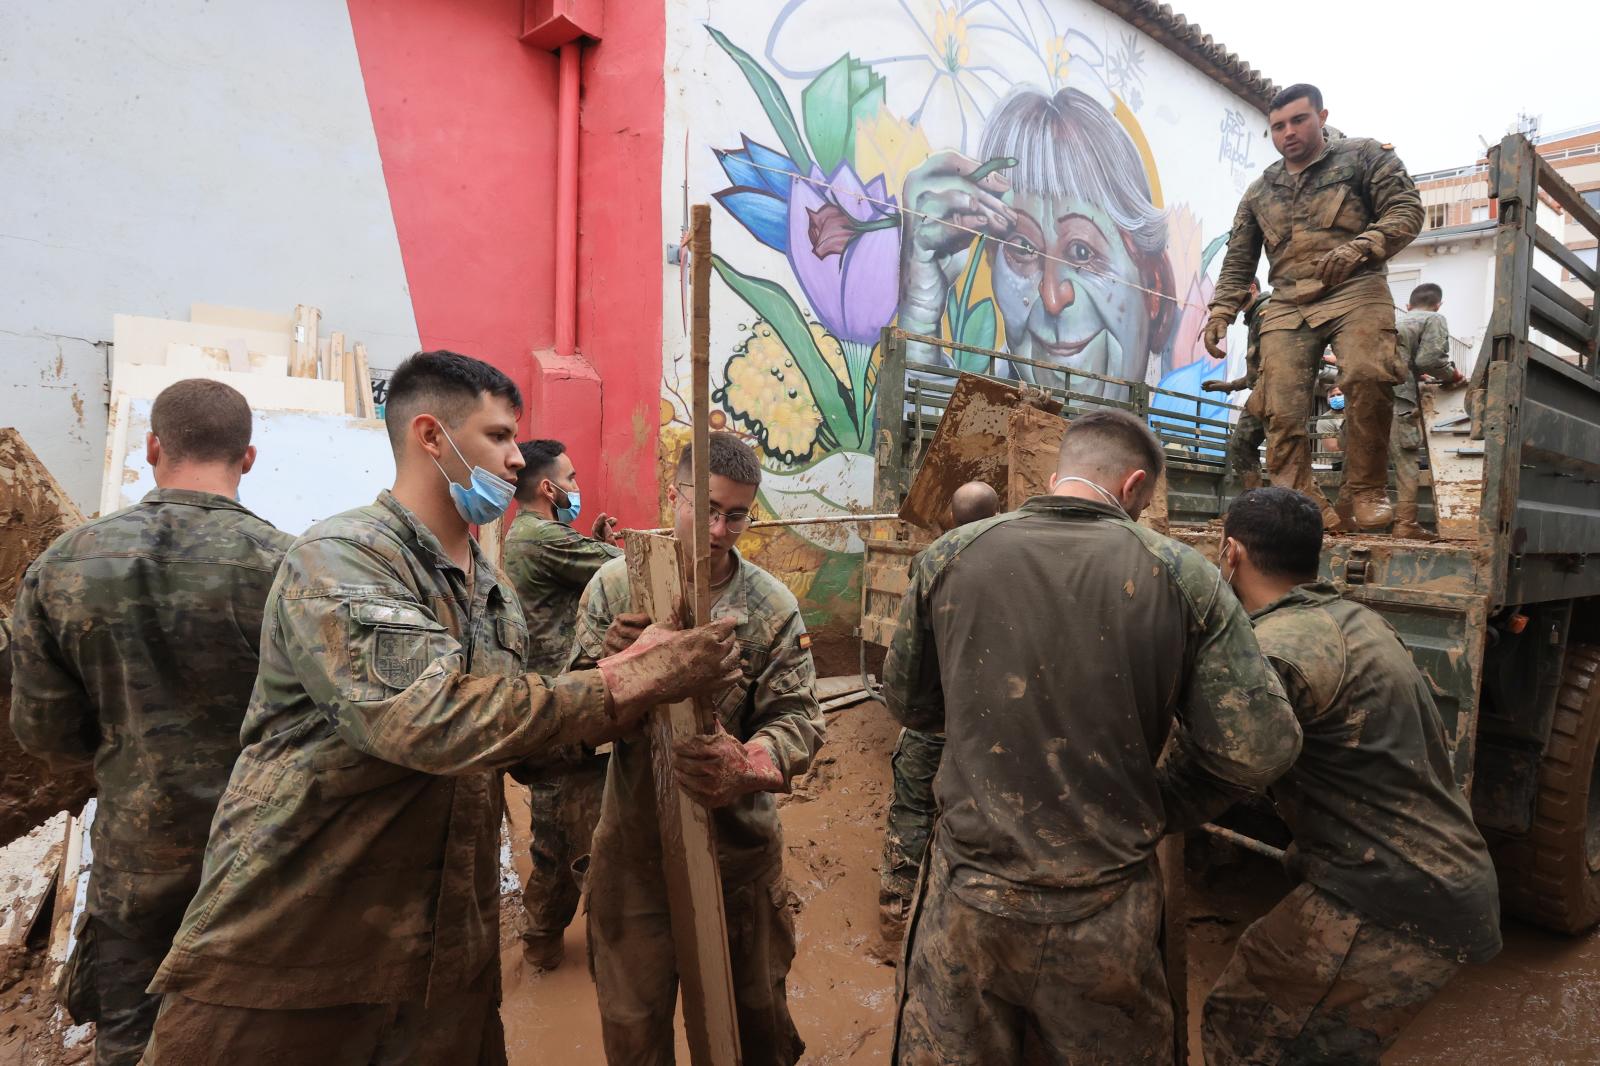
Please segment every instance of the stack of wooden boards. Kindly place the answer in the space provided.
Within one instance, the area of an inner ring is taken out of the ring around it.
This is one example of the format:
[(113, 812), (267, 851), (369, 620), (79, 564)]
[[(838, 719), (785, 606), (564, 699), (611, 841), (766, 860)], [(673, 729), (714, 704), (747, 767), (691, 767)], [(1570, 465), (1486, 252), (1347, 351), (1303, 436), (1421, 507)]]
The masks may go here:
[(225, 382), (243, 394), (255, 412), (254, 441), (259, 451), (258, 466), (241, 487), (241, 501), (278, 527), (298, 534), (317, 519), (370, 500), (392, 475), (392, 462), (381, 422), (377, 422), (365, 344), (348, 344), (342, 331), (320, 337), (321, 311), (302, 304), (290, 315), (195, 303), (189, 322), (130, 315), (115, 315), (107, 440), (99, 512), (104, 515), (134, 503), (154, 485), (144, 456), (151, 404), (162, 389), (185, 378), (204, 377)]

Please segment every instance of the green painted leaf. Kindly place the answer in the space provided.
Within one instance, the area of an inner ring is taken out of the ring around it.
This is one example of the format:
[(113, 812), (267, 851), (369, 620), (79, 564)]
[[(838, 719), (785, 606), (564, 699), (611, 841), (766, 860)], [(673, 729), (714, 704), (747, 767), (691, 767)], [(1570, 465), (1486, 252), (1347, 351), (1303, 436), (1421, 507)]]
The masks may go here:
[(806, 380), (829, 435), (842, 447), (860, 447), (860, 434), (855, 422), (852, 399), (828, 365), (817, 346), (802, 312), (788, 292), (776, 283), (741, 273), (718, 256), (712, 255), (712, 263), (722, 280), (771, 326), (788, 349)]
[[(958, 341), (978, 347), (993, 349), (995, 345), (997, 322), (995, 306), (992, 299), (985, 298), (969, 310), (962, 333)], [(988, 357), (977, 356), (970, 353), (959, 353), (982, 365), (984, 372), (988, 372)]]
[(855, 135), (858, 122), (876, 115), (884, 104), (885, 81), (867, 65), (846, 54), (817, 76), (802, 93), (802, 109), (806, 134), (817, 165), (827, 174), (831, 174), (840, 162), (855, 163)]
[(732, 43), (722, 32), (708, 25), (707, 29), (717, 43), (738, 65), (755, 93), (787, 154), (803, 174), (809, 174), (812, 160), (792, 111), (778, 84), (755, 59)]
[(1226, 246), (1229, 234), (1225, 233), (1210, 242), (1204, 250), (1200, 272), (1202, 276), (1208, 272), (1210, 263), (1215, 255)]

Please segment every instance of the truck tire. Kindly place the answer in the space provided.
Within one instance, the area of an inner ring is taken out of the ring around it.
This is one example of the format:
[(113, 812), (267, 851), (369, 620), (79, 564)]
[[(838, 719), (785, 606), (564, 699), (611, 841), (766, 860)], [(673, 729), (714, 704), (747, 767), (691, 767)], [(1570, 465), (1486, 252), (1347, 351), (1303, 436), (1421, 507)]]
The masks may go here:
[(1576, 934), (1600, 922), (1600, 742), (1600, 646), (1574, 643), (1566, 651), (1551, 736), (1539, 768), (1533, 823), (1529, 835), (1500, 848), (1496, 856), (1505, 911), (1553, 931)]

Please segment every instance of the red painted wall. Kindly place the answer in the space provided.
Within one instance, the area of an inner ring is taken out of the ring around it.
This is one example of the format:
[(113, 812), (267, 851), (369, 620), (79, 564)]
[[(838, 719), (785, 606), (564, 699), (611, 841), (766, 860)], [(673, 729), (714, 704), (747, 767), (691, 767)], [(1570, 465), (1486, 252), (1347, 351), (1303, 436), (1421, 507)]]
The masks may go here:
[(614, 0), (605, 6), (602, 42), (583, 48), (579, 186), (579, 351), (601, 375), (600, 397), (547, 355), (554, 339), (553, 262), (557, 56), (522, 43), (523, 0), (348, 0), (351, 19), (422, 344), (483, 357), (506, 371), (525, 392), (524, 433), (567, 441), (585, 490), (586, 515), (606, 510), (632, 525), (655, 525), (655, 453), (661, 373), (661, 174), (665, 16), (662, 4)]

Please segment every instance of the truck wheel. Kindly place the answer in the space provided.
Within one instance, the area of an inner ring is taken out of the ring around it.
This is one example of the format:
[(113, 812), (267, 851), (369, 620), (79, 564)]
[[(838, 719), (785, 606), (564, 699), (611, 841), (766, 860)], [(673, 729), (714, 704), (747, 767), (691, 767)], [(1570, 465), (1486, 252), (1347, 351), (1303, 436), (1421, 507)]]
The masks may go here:
[(1600, 922), (1600, 750), (1600, 645), (1570, 644), (1566, 652), (1551, 737), (1540, 766), (1533, 823), (1529, 836), (1503, 847), (1497, 857), (1505, 910), (1533, 923), (1558, 932), (1578, 933)]

